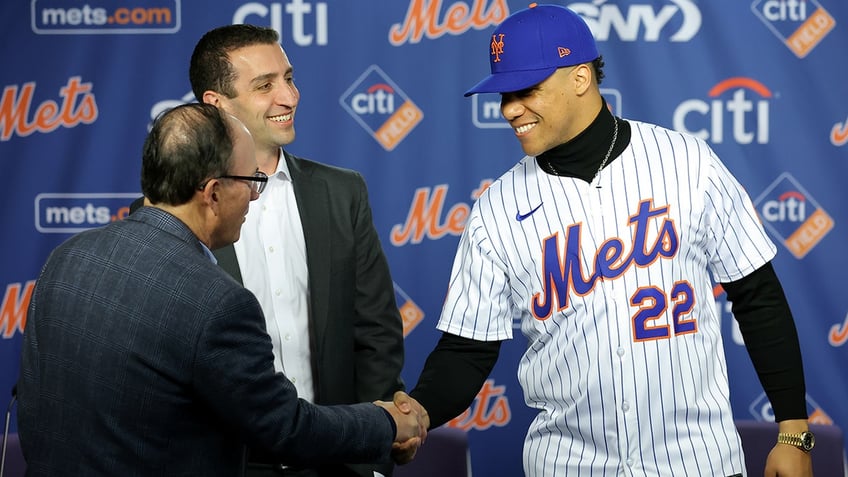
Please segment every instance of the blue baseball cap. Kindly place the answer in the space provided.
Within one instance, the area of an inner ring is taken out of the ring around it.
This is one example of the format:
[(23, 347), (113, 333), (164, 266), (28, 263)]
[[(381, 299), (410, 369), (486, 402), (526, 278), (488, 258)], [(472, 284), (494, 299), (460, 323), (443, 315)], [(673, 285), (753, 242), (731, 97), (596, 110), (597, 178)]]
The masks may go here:
[(528, 8), (515, 12), (494, 30), (489, 46), (491, 74), (467, 91), (464, 96), (480, 93), (504, 93), (522, 90), (534, 86), (548, 78), (559, 68), (590, 62), (599, 57), (594, 38), (588, 26), (580, 16), (568, 8), (556, 5), (539, 5), (532, 3)]

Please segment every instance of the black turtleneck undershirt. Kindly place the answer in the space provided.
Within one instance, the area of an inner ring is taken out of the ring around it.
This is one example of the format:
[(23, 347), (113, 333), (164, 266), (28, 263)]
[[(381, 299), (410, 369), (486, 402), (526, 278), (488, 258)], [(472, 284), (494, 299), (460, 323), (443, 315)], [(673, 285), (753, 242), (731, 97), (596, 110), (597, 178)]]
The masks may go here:
[[(796, 327), (782, 288), (770, 262), (740, 280), (721, 284), (726, 292), (749, 354), (760, 381), (771, 403), (777, 421), (807, 418), (803, 369)], [(444, 332), (438, 343), (427, 359), (416, 386), (410, 393), (428, 410), (432, 428), (437, 427), (463, 412), (472, 402), (496, 363), (501, 343), (472, 340)], [(570, 141), (550, 149), (537, 157), (541, 168), (549, 173), (548, 163), (557, 176), (575, 177), (588, 182), (592, 181), (611, 144), (616, 120), (620, 129), (606, 168), (629, 146), (632, 131), (627, 120), (615, 118), (604, 103), (595, 120), (582, 132)]]

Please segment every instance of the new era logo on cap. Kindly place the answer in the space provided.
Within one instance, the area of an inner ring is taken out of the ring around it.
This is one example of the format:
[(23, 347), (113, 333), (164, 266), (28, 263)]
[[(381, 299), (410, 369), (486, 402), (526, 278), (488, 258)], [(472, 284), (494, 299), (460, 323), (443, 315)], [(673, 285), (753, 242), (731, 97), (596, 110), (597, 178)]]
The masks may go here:
[(465, 93), (465, 97), (478, 93), (503, 93), (521, 90), (535, 85), (546, 79), (558, 68), (590, 62), (599, 56), (593, 35), (584, 20), (570, 9), (556, 5), (534, 5), (513, 14), (494, 30), (489, 47), (491, 74)]

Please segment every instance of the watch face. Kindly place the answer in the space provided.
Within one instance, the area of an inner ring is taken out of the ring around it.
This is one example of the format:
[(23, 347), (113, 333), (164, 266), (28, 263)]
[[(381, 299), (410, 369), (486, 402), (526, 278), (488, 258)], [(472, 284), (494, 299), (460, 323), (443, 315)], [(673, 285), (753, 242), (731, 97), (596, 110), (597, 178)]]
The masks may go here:
[(809, 432), (803, 432), (801, 435), (801, 439), (802, 447), (807, 451), (811, 450), (814, 446), (815, 442), (815, 438), (813, 433)]

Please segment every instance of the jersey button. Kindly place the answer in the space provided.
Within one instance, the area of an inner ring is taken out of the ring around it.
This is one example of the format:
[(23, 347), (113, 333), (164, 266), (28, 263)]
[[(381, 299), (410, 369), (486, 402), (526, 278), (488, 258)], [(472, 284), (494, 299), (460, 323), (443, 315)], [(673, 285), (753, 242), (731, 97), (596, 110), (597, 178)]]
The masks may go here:
[(624, 412), (625, 412), (629, 411), (630, 407), (628, 403), (627, 402), (623, 402), (621, 406), (621, 410)]
[(619, 347), (616, 351), (616, 352), (619, 357), (623, 357), (625, 353), (625, 351), (623, 348)]

